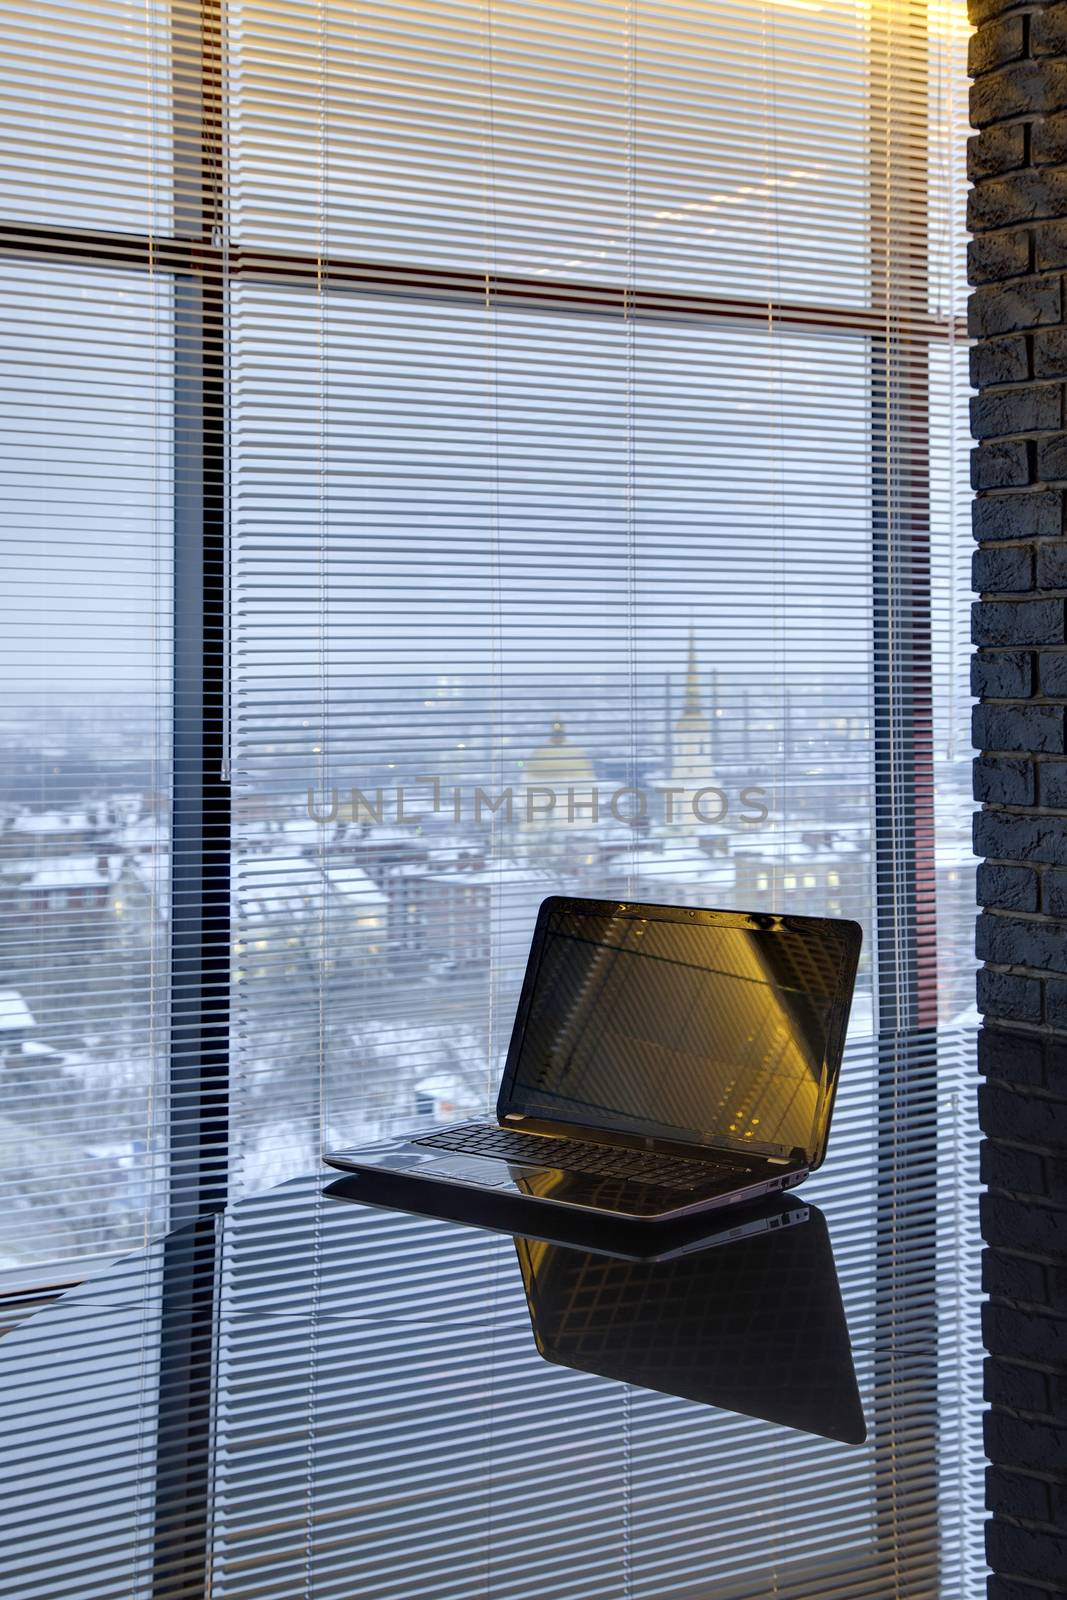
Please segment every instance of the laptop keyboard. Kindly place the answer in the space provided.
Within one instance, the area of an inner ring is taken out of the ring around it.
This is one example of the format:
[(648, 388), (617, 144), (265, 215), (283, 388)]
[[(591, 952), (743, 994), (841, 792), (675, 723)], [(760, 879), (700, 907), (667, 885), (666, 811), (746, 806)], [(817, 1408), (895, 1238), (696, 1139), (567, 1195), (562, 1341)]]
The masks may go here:
[(646, 1183), (673, 1190), (692, 1191), (724, 1178), (743, 1178), (752, 1168), (712, 1160), (698, 1161), (659, 1154), (648, 1154), (626, 1148), (515, 1132), (490, 1125), (461, 1124), (418, 1139), (412, 1142), (462, 1155), (481, 1156), (570, 1171), (600, 1179), (609, 1178)]

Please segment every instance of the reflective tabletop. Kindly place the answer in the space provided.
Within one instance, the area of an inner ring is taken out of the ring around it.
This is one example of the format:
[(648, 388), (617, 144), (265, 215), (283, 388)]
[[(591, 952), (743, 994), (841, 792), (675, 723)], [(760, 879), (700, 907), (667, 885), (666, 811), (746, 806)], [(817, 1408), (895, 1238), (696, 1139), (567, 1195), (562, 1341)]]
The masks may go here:
[(367, 1205), (332, 1174), (297, 1180), (178, 1230), (81, 1286), (0, 1341), (6, 1543), (0, 1594), (15, 1597), (366, 1597), (371, 1600), (567, 1597), (815, 1597), (976, 1596), (985, 1588), (981, 1558), (980, 1361), (961, 1262), (971, 1247), (954, 1208), (938, 1202), (936, 1162), (919, 1184), (850, 1182), (848, 1153), (792, 1197), (720, 1220), (664, 1260), (626, 1260), (617, 1238), (557, 1237), (532, 1215), (526, 1233), (492, 1213), (464, 1221)]

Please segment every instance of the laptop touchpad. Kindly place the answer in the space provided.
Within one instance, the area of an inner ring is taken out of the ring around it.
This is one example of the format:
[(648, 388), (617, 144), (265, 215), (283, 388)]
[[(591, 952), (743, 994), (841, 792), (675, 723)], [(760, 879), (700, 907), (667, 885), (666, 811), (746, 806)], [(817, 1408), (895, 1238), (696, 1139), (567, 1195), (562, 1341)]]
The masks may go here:
[[(429, 1161), (420, 1167), (420, 1173), (433, 1178), (443, 1178), (491, 1187), (508, 1185), (520, 1170), (500, 1161), (476, 1159), (472, 1160), (459, 1157), (445, 1157)], [(524, 1166), (521, 1170), (535, 1172), (543, 1169)]]

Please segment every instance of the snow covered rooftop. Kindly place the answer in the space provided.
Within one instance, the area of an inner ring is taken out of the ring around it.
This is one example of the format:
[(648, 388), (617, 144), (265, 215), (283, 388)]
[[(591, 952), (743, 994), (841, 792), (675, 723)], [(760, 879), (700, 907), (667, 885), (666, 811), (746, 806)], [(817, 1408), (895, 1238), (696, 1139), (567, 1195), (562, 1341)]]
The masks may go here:
[(107, 875), (101, 871), (97, 856), (83, 854), (59, 857), (42, 861), (28, 881), (28, 886), (37, 889), (73, 889), (89, 887), (101, 887), (107, 883)]
[(11, 1031), (29, 1029), (36, 1025), (29, 1007), (19, 991), (15, 989), (2, 989), (0, 993), (0, 1031)]

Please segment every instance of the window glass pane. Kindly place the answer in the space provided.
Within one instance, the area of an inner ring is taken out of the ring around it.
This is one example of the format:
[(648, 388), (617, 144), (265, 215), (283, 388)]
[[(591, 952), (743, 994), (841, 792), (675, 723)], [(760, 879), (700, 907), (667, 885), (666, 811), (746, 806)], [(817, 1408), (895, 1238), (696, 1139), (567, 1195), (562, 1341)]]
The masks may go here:
[[(168, 228), (170, 215), (169, 64), (169, 8), (159, 0), (36, 0), (30, 7), (4, 1), (0, 13), (5, 47), (0, 65), (0, 122), (6, 154), (0, 188), (0, 214), (38, 225), (146, 233)], [(189, 9), (183, 0), (173, 7), (179, 20)]]
[[(241, 0), (232, 10), (231, 66), (239, 116), (232, 145), (236, 228), (243, 244), (435, 271), (445, 268), (723, 296), (859, 306), (868, 300), (871, 211), (867, 200), (871, 31), (867, 8), (853, 0), (797, 6), (790, 0), (640, 3), (592, 0), (562, 8), (515, 0), (452, 0), (447, 4), (357, 4), (326, 14), (308, 3), (280, 9)], [(825, 143), (826, 94), (836, 107), (832, 159)]]
[[(235, 538), (239, 857), (235, 961), (244, 1088), (256, 1169), (276, 1176), (267, 1147), (294, 1139), (287, 1163), (310, 1159), (315, 1130), (316, 1060), (324, 1044), (337, 1135), (376, 1130), (430, 1100), (471, 1111), (495, 1095), (535, 912), (544, 895), (561, 891), (856, 917), (872, 928), (871, 569), (869, 359), (865, 340), (707, 326), (628, 326), (617, 319), (402, 306), (365, 299), (250, 290), (240, 295)], [(870, 967), (865, 964), (852, 1024), (857, 1038), (871, 1031)], [(313, 350), (325, 338), (330, 361), (316, 371)]]
[(0, 1048), (5, 1089), (0, 1117), (0, 1268), (122, 1250), (165, 1219), (160, 1200), (165, 1141), (166, 965), (169, 865), (171, 565), (171, 333), (169, 284), (142, 275), (37, 265), (31, 277), (21, 265), (3, 267), (2, 475), (4, 707), (0, 732)]

